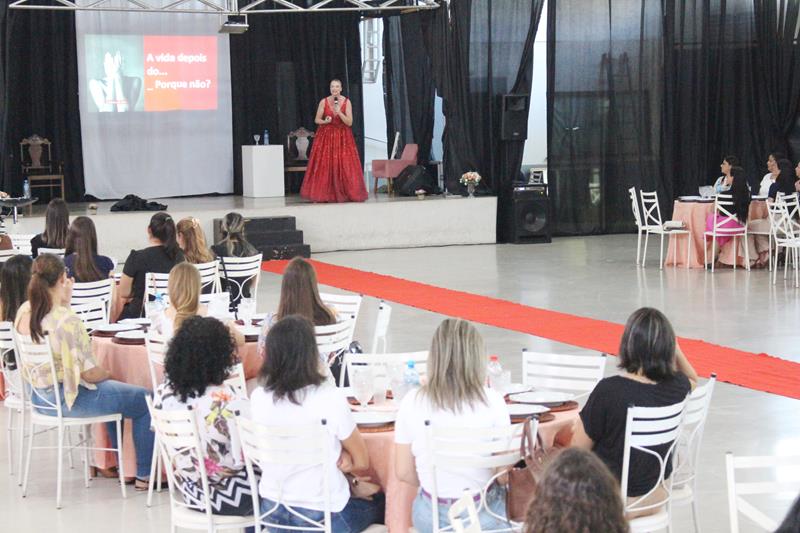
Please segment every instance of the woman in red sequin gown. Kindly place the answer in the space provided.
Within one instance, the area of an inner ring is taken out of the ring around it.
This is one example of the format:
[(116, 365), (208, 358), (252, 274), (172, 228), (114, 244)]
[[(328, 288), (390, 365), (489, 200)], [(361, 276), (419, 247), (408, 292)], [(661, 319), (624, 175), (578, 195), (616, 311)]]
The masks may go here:
[(330, 85), (331, 96), (327, 97), (320, 101), (315, 120), (318, 126), (300, 193), (302, 197), (317, 202), (330, 202), (365, 201), (368, 196), (364, 181), (362, 168), (351, 128), (353, 121), (351, 104), (349, 100), (341, 95), (342, 86), (340, 80), (333, 80)]

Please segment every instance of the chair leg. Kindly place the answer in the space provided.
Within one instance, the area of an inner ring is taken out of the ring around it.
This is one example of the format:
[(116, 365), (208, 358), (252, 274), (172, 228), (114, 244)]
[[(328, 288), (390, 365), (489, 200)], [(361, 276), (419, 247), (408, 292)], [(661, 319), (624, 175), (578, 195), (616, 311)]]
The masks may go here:
[(158, 466), (160, 455), (158, 452), (159, 446), (158, 437), (159, 436), (155, 435), (154, 439), (153, 456), (152, 454), (150, 476), (148, 484), (148, 492), (146, 504), (149, 508), (152, 503), (152, 498), (154, 486), (156, 478), (156, 470)]
[(716, 251), (715, 247), (716, 243), (716, 237), (712, 235), (712, 243), (711, 266), (711, 270), (713, 274), (715, 270), (716, 255)]
[(27, 413), (25, 408), (23, 408), (20, 414), (21, 421), (18, 427), (19, 431), (18, 441), (18, 470), (19, 474), (18, 479), (18, 486), (21, 486), (23, 482), (23, 463), (25, 439)]
[(25, 468), (23, 480), (22, 491), (22, 496), (25, 497), (27, 490), (32, 452), (33, 447), (34, 443), (35, 433), (35, 427), (32, 422), (29, 425), (28, 448), (26, 458)]
[(747, 234), (745, 234), (742, 240), (744, 249), (745, 261), (745, 267), (747, 271), (750, 271), (750, 267), (749, 246), (749, 239)]
[[(691, 241), (691, 234), (687, 232), (686, 237), (686, 269), (690, 269), (690, 263)], [(676, 250), (676, 258), (677, 256), (677, 248)]]
[(7, 432), (8, 461), (9, 475), (13, 475), (14, 471), (13, 464), (14, 463), (13, 456), (13, 433), (15, 413), (16, 409), (8, 409)]
[(660, 235), (660, 252), (659, 269), (663, 271), (663, 246), (664, 236), (663, 231)]
[(118, 471), (122, 495), (123, 498), (126, 498), (126, 489), (124, 469), (123, 446), (122, 420), (117, 420), (116, 422), (117, 447), (118, 463)]
[(91, 429), (85, 425), (81, 430), (80, 436), (83, 450), (84, 476), (84, 483), (86, 488), (89, 488), (89, 466), (90, 460), (89, 451), (89, 447), (91, 443), (88, 438), (90, 434)]
[(73, 450), (72, 433), (69, 427), (65, 427), (64, 429), (66, 444), (67, 442), (68, 461), (70, 469), (74, 469)]
[(645, 267), (647, 251), (648, 247), (649, 239), (649, 232), (645, 232), (645, 240), (644, 247), (642, 253), (642, 265), (643, 269)]
[(708, 270), (707, 249), (707, 243), (704, 234), (702, 243), (703, 245), (704, 259), (704, 263), (703, 265), (705, 270)]
[(61, 508), (62, 485), (63, 463), (64, 450), (65, 430), (63, 426), (58, 426), (57, 446), (58, 450), (57, 465), (57, 483), (56, 506), (57, 510)]
[(693, 523), (694, 525), (694, 529), (695, 533), (700, 533), (700, 528), (699, 524), (697, 504), (696, 497), (693, 497), (691, 504), (692, 516)]
[(637, 230), (637, 247), (636, 264), (638, 267), (641, 263), (641, 240), (642, 234), (641, 230)]

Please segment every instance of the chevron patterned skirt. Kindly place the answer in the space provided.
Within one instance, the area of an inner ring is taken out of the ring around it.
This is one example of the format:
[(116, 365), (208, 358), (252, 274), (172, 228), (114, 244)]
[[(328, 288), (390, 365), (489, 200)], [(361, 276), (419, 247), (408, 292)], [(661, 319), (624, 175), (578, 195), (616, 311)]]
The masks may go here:
[[(253, 514), (252, 493), (245, 469), (233, 476), (222, 478), (219, 482), (209, 483), (209, 500), (214, 514), (233, 516), (244, 516)], [(191, 505), (197, 505), (204, 501), (202, 486), (192, 480), (184, 480), (182, 487), (182, 492), (187, 503)]]

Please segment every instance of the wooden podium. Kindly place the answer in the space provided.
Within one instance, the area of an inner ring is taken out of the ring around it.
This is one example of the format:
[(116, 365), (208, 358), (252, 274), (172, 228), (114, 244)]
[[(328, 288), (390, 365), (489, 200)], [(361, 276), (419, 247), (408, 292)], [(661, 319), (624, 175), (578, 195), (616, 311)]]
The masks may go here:
[(283, 156), (285, 148), (281, 145), (242, 145), (243, 197), (285, 197), (284, 182), (284, 163)]

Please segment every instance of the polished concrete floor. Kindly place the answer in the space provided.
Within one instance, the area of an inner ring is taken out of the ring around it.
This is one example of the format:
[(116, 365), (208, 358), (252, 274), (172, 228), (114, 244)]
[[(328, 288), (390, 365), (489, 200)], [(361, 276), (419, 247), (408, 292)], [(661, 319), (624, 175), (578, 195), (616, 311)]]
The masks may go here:
[[(800, 322), (800, 290), (781, 280), (773, 287), (766, 271), (722, 270), (712, 274), (697, 270), (658, 269), (654, 262), (645, 270), (634, 266), (635, 237), (628, 235), (556, 239), (552, 245), (491, 245), (315, 254), (315, 259), (584, 316), (623, 323), (632, 310), (644, 305), (657, 307), (667, 313), (679, 335), (800, 361), (797, 326)], [(166, 494), (158, 495), (152, 509), (145, 508), (143, 495), (130, 493), (127, 500), (122, 500), (114, 481), (94, 480), (90, 489), (84, 489), (79, 470), (66, 471), (64, 509), (56, 511), (54, 501), (53, 453), (41, 452), (34, 461), (28, 498), (22, 499), (14, 477), (7, 476), (6, 438), (0, 435), (0, 530), (38, 531), (91, 533), (108, 531), (153, 532), (168, 531), (169, 511)], [(716, 387), (702, 449), (698, 488), (701, 530), (705, 533), (728, 532), (724, 452), (744, 455), (797, 454), (800, 447), (800, 401), (721, 383)], [(426, 349), (442, 316), (394, 304), (388, 342), (390, 351)], [(500, 354), (502, 363), (518, 376), (520, 351), (523, 347), (576, 353), (576, 349), (519, 333), (480, 325), (490, 353)], [(356, 335), (369, 351), (378, 301), (366, 298)], [(273, 310), (278, 298), (279, 278), (269, 274), (263, 276), (259, 291), (259, 310)], [(752, 499), (772, 516), (781, 517), (792, 501), (789, 494)], [(674, 511), (674, 532), (693, 531), (688, 507)], [(785, 467), (776, 475), (783, 479), (800, 477), (800, 472)], [(760, 531), (746, 521), (741, 531)], [(610, 359), (607, 373), (616, 372)], [(5, 425), (5, 412), (1, 413), (0, 424)]]

